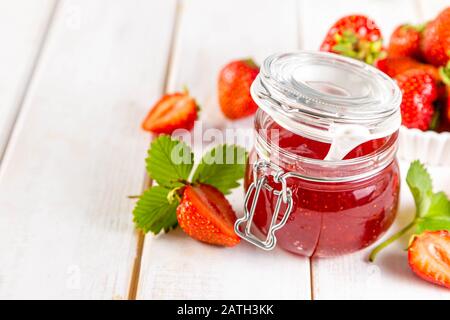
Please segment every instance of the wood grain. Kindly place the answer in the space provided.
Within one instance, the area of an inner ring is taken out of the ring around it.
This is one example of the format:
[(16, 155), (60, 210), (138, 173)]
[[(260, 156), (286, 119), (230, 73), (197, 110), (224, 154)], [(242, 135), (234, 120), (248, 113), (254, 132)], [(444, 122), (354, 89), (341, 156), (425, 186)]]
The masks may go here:
[(2, 71), (0, 75), (0, 163), (5, 149), (12, 130), (30, 79), (38, 59), (55, 5), (55, 0), (38, 0), (34, 1), (20, 0), (15, 1), (4, 1), (0, 2), (0, 37), (2, 45), (0, 52), (0, 70)]
[(99, 0), (61, 1), (56, 14), (48, 39), (32, 81), (0, 172), (0, 298), (74, 298), (121, 299), (127, 297), (137, 245), (131, 214), (134, 203), (126, 196), (140, 193), (144, 177), (144, 160), (149, 137), (140, 130), (139, 125), (151, 102), (158, 98), (162, 88), (175, 7), (175, 1), (160, 2), (141, 0), (121, 1)]
[[(251, 118), (233, 123), (224, 119), (217, 104), (216, 80), (221, 67), (231, 60), (251, 56), (260, 62), (269, 54), (279, 51), (288, 51), (296, 49), (297, 45), (296, 5), (295, 1), (224, 1), (190, 0), (182, 3), (180, 19), (168, 89), (172, 91), (187, 85), (202, 107), (201, 121), (204, 128), (215, 127), (224, 130), (231, 127), (252, 128)], [(138, 295), (138, 299), (198, 299), (233, 298), (242, 299), (273, 298), (310, 299), (309, 263), (307, 259), (295, 258), (279, 250), (264, 252), (244, 242), (234, 249), (223, 249), (201, 244), (187, 237), (181, 230), (157, 237), (146, 235)], [(231, 203), (239, 213), (242, 209), (243, 189), (238, 189), (230, 198)], [(201, 149), (201, 143), (195, 149)]]

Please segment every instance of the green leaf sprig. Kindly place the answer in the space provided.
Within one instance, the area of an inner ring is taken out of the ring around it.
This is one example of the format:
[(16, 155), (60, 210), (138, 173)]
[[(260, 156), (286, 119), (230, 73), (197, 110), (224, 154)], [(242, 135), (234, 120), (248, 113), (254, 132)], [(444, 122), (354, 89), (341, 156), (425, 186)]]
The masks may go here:
[(413, 196), (416, 208), (416, 213), (414, 219), (405, 227), (373, 249), (369, 257), (369, 261), (373, 262), (377, 254), (383, 249), (413, 229), (415, 234), (419, 234), (425, 231), (450, 230), (450, 202), (445, 193), (441, 192), (433, 193), (432, 180), (428, 172), (423, 165), (417, 160), (412, 162), (408, 171), (406, 181)]
[(140, 196), (133, 211), (135, 226), (145, 233), (150, 232), (157, 234), (163, 230), (167, 232), (177, 226), (176, 210), (181, 200), (181, 196), (185, 186), (199, 184), (210, 184), (225, 194), (229, 194), (232, 189), (240, 185), (238, 181), (244, 177), (247, 154), (244, 148), (234, 145), (220, 145), (212, 149), (204, 155), (193, 174), (194, 162), (194, 155), (189, 146), (183, 142), (166, 135), (162, 135), (152, 141), (146, 161), (147, 174), (159, 185), (151, 187)]

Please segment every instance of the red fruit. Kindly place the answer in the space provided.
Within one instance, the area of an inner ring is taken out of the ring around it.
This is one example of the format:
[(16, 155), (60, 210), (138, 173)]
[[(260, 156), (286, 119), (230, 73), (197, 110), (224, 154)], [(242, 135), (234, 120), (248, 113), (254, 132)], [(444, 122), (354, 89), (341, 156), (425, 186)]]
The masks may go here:
[(378, 59), (382, 57), (385, 53), (382, 46), (382, 36), (379, 28), (374, 21), (363, 15), (350, 15), (339, 19), (329, 30), (320, 48), (321, 51), (331, 52), (347, 56), (364, 61), (367, 63), (372, 64)]
[(387, 58), (379, 60), (375, 63), (376, 67), (391, 77), (395, 77), (400, 74), (406, 71), (415, 69), (419, 69), (427, 72), (431, 76), (438, 82), (440, 79), (439, 73), (437, 68), (431, 65), (421, 63), (414, 59), (409, 57), (387, 57)]
[(224, 67), (220, 72), (218, 82), (218, 88), (219, 102), (221, 109), (225, 116), (231, 119), (239, 119), (254, 114), (257, 109), (257, 105), (253, 100), (250, 94), (250, 87), (259, 72), (259, 67), (250, 59), (246, 60), (240, 60), (231, 62)]
[(426, 231), (420, 235), (414, 237), (408, 249), (408, 262), (413, 272), (420, 277), (425, 280), (445, 287), (450, 288), (450, 233), (445, 230), (441, 231), (433, 231), (435, 232)]
[(401, 90), (403, 95), (401, 106), (402, 124), (409, 128), (416, 128), (424, 131), (429, 129), (434, 112), (433, 102), (437, 97), (437, 88), (436, 83), (432, 77), (429, 74), (422, 70), (409, 70), (395, 77), (395, 79)]
[(450, 6), (441, 12), (435, 19), (427, 24), (423, 33), (422, 48), (422, 54), (426, 61), (436, 66), (442, 66), (446, 64), (450, 57)]
[(142, 129), (158, 134), (170, 134), (177, 129), (184, 129), (191, 130), (198, 115), (198, 107), (194, 98), (193, 98), (186, 92), (181, 93), (166, 94), (153, 106), (142, 124)]
[(388, 49), (388, 55), (393, 58), (394, 56), (420, 58), (421, 53), (420, 49), (421, 33), (423, 28), (420, 26), (416, 26), (405, 24), (397, 27), (391, 36)]
[(446, 117), (448, 122), (450, 123), (450, 60), (445, 67), (441, 67), (439, 70), (440, 75), (443, 83), (444, 83), (445, 87), (444, 93), (442, 95), (441, 93), (442, 99), (443, 102), (444, 100), (445, 111)]
[(450, 124), (450, 86), (448, 85), (447, 84), (446, 97), (446, 103), (445, 108), (447, 120)]
[(231, 206), (223, 194), (215, 188), (209, 185), (200, 184), (195, 186), (187, 186), (184, 191), (181, 203), (177, 209), (177, 217), (180, 227), (191, 237), (197, 240), (211, 244), (216, 245), (232, 247), (239, 243), (241, 239), (234, 233), (234, 224), (236, 220), (236, 216)]

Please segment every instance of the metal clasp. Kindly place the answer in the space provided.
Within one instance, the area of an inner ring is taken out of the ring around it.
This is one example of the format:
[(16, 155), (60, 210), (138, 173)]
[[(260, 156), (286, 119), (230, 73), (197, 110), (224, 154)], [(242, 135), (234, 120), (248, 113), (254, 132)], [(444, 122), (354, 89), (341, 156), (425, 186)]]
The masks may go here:
[[(286, 180), (289, 174), (284, 173), (282, 169), (267, 161), (261, 159), (253, 164), (253, 181), (249, 187), (245, 196), (244, 207), (244, 216), (236, 221), (234, 228), (236, 233), (243, 239), (264, 250), (272, 250), (276, 245), (275, 231), (283, 227), (287, 221), (292, 209), (292, 193), (290, 188), (288, 188)], [(254, 235), (251, 231), (252, 224), (258, 199), (263, 188), (273, 193), (277, 198), (275, 208), (267, 234), (266, 239), (260, 239)], [(275, 183), (281, 183), (281, 190), (276, 190), (267, 183), (268, 176), (272, 176)], [(286, 209), (281, 220), (277, 223), (282, 201), (287, 205)], [(252, 194), (254, 194), (252, 204), (249, 203)], [(269, 169), (276, 173), (268, 173)], [(260, 170), (264, 175), (259, 175)], [(243, 231), (240, 229), (243, 224)]]

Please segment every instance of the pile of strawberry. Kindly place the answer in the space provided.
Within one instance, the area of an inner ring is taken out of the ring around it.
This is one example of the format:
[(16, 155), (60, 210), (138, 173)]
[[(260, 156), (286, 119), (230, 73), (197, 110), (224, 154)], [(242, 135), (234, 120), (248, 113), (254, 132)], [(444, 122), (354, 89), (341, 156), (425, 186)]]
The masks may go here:
[(383, 46), (382, 34), (377, 24), (371, 19), (362, 15), (353, 15), (340, 18), (330, 29), (321, 46), (320, 50), (336, 53), (358, 59), (375, 66), (396, 80), (403, 94), (403, 100), (401, 106), (402, 124), (409, 128), (415, 128), (423, 130), (449, 131), (450, 125), (450, 6), (438, 14), (435, 19), (422, 25), (403, 24), (397, 27), (392, 34), (387, 48)]

